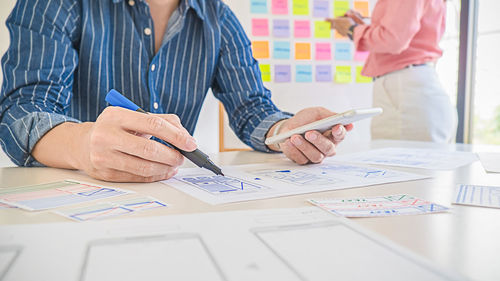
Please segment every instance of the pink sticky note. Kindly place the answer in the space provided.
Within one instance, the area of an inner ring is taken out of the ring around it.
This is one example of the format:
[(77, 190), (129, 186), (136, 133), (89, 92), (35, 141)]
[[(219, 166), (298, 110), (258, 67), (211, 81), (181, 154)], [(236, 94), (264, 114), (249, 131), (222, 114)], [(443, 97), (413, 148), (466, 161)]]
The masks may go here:
[(318, 60), (331, 60), (331, 43), (316, 43), (315, 54), (315, 59)]
[(288, 13), (288, 0), (272, 0), (272, 14), (279, 15), (287, 15)]
[(297, 38), (309, 38), (311, 33), (310, 22), (311, 21), (303, 20), (297, 20), (295, 21), (294, 22), (294, 36)]
[(269, 36), (269, 26), (268, 19), (252, 19), (252, 35), (255, 36)]
[(367, 58), (369, 54), (369, 52), (367, 51), (356, 51), (354, 55), (354, 60), (357, 61), (365, 61)]

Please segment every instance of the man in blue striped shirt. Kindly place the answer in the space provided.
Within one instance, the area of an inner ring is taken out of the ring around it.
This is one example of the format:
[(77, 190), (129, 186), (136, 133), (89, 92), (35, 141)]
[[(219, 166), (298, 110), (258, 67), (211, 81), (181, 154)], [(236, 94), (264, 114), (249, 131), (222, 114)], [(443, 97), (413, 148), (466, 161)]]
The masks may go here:
[[(307, 108), (293, 116), (278, 110), (271, 100), (270, 92), (263, 86), (258, 65), (251, 53), (250, 42), (232, 11), (219, 0), (19, 0), (6, 23), (11, 35), (11, 45), (2, 60), (4, 79), (0, 96), (0, 134), (2, 147), (16, 164), (27, 166), (48, 166), (83, 170), (92, 177), (112, 181), (156, 181), (173, 177), (183, 160), (180, 153), (148, 138), (154, 136), (187, 151), (196, 149), (196, 143), (192, 136), (203, 101), (209, 88), (224, 105), (230, 117), (231, 127), (240, 139), (255, 149), (263, 151), (283, 151), (289, 158), (298, 163), (319, 162), (335, 153), (335, 146), (353, 126), (337, 126), (323, 135), (318, 132), (309, 132), (303, 137), (298, 135), (275, 147), (267, 147), (263, 140), (278, 128), (280, 133), (333, 114), (324, 108)], [(114, 107), (106, 107), (105, 95), (112, 87), (154, 114), (146, 115)]]

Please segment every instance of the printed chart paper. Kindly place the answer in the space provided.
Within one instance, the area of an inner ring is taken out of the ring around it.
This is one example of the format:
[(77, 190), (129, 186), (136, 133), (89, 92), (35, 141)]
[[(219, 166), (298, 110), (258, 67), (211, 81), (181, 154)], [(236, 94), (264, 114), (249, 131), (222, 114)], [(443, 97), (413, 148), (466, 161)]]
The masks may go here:
[(383, 148), (356, 153), (336, 156), (336, 161), (342, 161), (356, 163), (385, 165), (427, 169), (438, 170), (451, 170), (471, 163), (477, 160), (477, 156), (473, 153), (467, 152), (447, 151), (428, 149), (404, 148)]
[(154, 198), (146, 196), (133, 196), (135, 197), (108, 202), (98, 203), (94, 205), (78, 208), (67, 209), (56, 211), (55, 213), (70, 219), (78, 221), (100, 220), (121, 215), (153, 209), (160, 208), (168, 205)]
[(169, 280), (182, 281), (195, 280), (248, 281), (302, 281), (306, 280), (323, 281), (339, 280), (430, 281), (465, 280), (459, 276), (442, 270), (426, 260), (344, 218), (333, 216), (316, 207), (281, 209), (160, 216), (130, 220), (94, 221), (83, 224), (63, 223), (3, 226), (0, 232), (0, 267), (5, 273), (1, 281), (36, 280), (66, 280), (70, 281), (111, 280), (129, 281), (142, 280)]
[(172, 179), (162, 182), (210, 204), (217, 204), (261, 199), (323, 191), (342, 189), (388, 183), (416, 180), (426, 178), (426, 176), (379, 168), (331, 162), (322, 164), (302, 166), (289, 163), (275, 164), (258, 164), (235, 166), (228, 166), (223, 168), (225, 176), (216, 176), (207, 171), (196, 168), (183, 169)]
[(454, 200), (454, 204), (468, 205), (497, 208), (500, 208), (500, 186), (491, 186), (469, 185), (458, 185), (456, 188)]
[(71, 180), (56, 182), (38, 185), (7, 188), (0, 189), (0, 202), (27, 210), (32, 211), (44, 210), (69, 205), (75, 204), (132, 193), (131, 191), (124, 190), (116, 188), (100, 186)]
[(449, 208), (421, 199), (407, 195), (391, 195), (389, 196), (385, 196), (361, 198), (349, 198), (339, 199), (335, 198), (327, 199), (312, 199), (308, 201), (313, 204), (334, 214), (347, 217), (370, 217), (387, 216), (408, 215), (412, 215), (432, 213), (447, 211)]

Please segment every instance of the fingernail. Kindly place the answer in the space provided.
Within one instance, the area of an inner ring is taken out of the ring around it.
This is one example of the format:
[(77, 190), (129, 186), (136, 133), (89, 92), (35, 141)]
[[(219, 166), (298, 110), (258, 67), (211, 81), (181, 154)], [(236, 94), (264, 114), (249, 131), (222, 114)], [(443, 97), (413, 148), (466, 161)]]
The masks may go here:
[(299, 138), (301, 137), (292, 137), (292, 143), (295, 145), (301, 145), (302, 143), (301, 139)]
[(186, 143), (186, 148), (190, 150), (193, 150), (197, 148), (196, 140), (194, 138), (190, 137), (188, 137)]
[(315, 133), (310, 132), (312, 133), (308, 133), (306, 137), (307, 137), (307, 139), (311, 141), (315, 141), (317, 138), (317, 134)]
[(342, 133), (343, 129), (342, 128), (344, 127), (340, 126), (338, 127), (337, 128), (334, 134), (337, 136), (340, 136)]

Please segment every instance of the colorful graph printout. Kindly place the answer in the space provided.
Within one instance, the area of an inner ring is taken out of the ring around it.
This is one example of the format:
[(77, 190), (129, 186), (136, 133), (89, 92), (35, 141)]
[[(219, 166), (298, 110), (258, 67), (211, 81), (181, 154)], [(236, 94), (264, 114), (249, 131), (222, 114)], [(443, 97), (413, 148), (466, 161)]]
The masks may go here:
[(132, 192), (116, 188), (100, 186), (71, 180), (56, 182), (38, 185), (7, 188), (0, 189), (0, 202), (27, 210), (34, 211), (42, 210), (86, 202), (106, 198), (127, 194)]
[(408, 195), (391, 195), (389, 196), (385, 196), (361, 198), (347, 198), (339, 199), (335, 198), (327, 199), (312, 199), (308, 201), (313, 204), (334, 214), (347, 217), (367, 217), (386, 216), (409, 215), (424, 214), (448, 211), (447, 207), (424, 200)]
[(94, 205), (78, 208), (67, 209), (56, 211), (55, 213), (70, 219), (78, 221), (100, 220), (121, 215), (153, 209), (164, 207), (168, 205), (152, 197), (140, 196), (133, 196), (135, 197), (100, 203)]
[(500, 208), (500, 186), (492, 186), (470, 185), (458, 185), (456, 188), (453, 204), (469, 205), (476, 206), (489, 207), (496, 208)]

